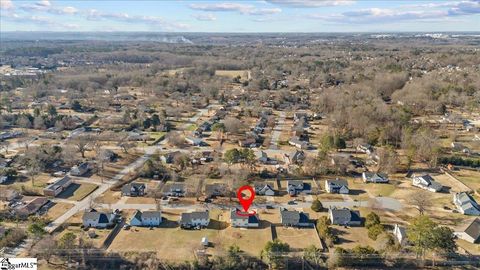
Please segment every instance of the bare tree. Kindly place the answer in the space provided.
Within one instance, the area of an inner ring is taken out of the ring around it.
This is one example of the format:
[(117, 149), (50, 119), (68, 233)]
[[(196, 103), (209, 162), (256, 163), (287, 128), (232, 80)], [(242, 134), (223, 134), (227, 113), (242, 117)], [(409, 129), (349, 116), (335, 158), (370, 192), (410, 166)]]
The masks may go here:
[(238, 134), (243, 132), (245, 128), (245, 124), (241, 121), (239, 119), (232, 117), (226, 117), (224, 123), (226, 132)]
[(75, 137), (72, 141), (71, 141), (76, 148), (79, 153), (81, 154), (82, 158), (85, 158), (85, 153), (88, 149), (88, 145), (92, 143), (94, 139), (93, 136), (87, 135), (83, 135)]
[(422, 191), (418, 191), (411, 194), (408, 200), (408, 202), (418, 210), (420, 215), (423, 215), (426, 209), (430, 207), (431, 207), (432, 203), (430, 197), (425, 195)]

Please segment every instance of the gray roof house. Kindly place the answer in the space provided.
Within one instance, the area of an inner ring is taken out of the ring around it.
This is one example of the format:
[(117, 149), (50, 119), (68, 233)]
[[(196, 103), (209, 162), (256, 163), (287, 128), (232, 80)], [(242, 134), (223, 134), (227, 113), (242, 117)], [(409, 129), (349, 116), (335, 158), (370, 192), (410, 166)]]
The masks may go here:
[(311, 192), (311, 185), (308, 183), (304, 183), (303, 181), (299, 180), (288, 180), (287, 183), (287, 191), (290, 196), (295, 196), (299, 194), (299, 193), (303, 193), (310, 194)]
[(86, 162), (84, 162), (77, 166), (72, 167), (70, 171), (70, 174), (73, 176), (82, 176), (88, 172), (89, 170), (89, 164)]
[(45, 196), (48, 196), (55, 197), (65, 190), (73, 183), (71, 178), (67, 175), (63, 177), (63, 178), (55, 180), (54, 182), (44, 188), (43, 192)]
[(362, 174), (362, 178), (365, 183), (388, 183), (389, 181), (388, 177), (386, 174), (382, 173), (367, 172), (363, 172)]
[(443, 186), (439, 183), (437, 182), (428, 174), (417, 176), (414, 174), (412, 178), (412, 185), (429, 191), (432, 192), (438, 192), (442, 190)]
[(88, 227), (102, 228), (106, 228), (112, 226), (114, 221), (115, 216), (114, 214), (99, 212), (98, 211), (94, 209), (90, 209), (90, 210), (84, 212), (82, 219), (83, 223), (83, 226)]
[(189, 228), (200, 228), (208, 226), (208, 225), (210, 221), (208, 209), (204, 211), (198, 211), (192, 212), (182, 213), (179, 222), (181, 228), (191, 229)]
[(284, 160), (287, 165), (294, 164), (300, 164), (305, 160), (306, 156), (304, 152), (305, 151), (297, 150), (289, 154), (284, 154)]
[(185, 196), (186, 191), (185, 188), (185, 184), (183, 183), (171, 183), (164, 188), (165, 192), (164, 191), (165, 195), (175, 197), (181, 197)]
[(146, 194), (145, 189), (146, 191), (146, 187), (145, 184), (141, 183), (129, 183), (131, 184), (126, 184), (123, 186), (121, 190), (122, 196), (131, 196), (129, 197), (143, 196)]
[(349, 194), (348, 182), (346, 180), (336, 178), (338, 179), (330, 180), (326, 180), (325, 183), (325, 190), (329, 193)]
[(453, 234), (459, 238), (471, 243), (479, 243), (480, 239), (480, 218), (476, 218), (468, 224), (467, 225), (463, 230), (456, 232)]
[(459, 212), (465, 215), (480, 215), (480, 207), (473, 197), (468, 194), (469, 193), (463, 192), (459, 192), (461, 193), (455, 193), (453, 196), (453, 202), (456, 206)]
[(334, 208), (330, 208), (329, 211), (329, 217), (332, 224), (337, 225), (359, 226), (362, 224), (362, 220), (360, 216), (360, 212), (358, 211), (353, 211), (347, 208), (340, 209)]
[(293, 210), (281, 209), (280, 210), (280, 216), (281, 222), (283, 226), (300, 227), (313, 227), (313, 223), (311, 221), (310, 223), (309, 214), (307, 213), (301, 212)]
[(253, 227), (259, 227), (259, 223), (260, 223), (258, 216), (258, 214), (250, 215), (241, 211), (237, 209), (232, 209), (230, 215), (230, 221), (232, 226), (235, 227), (242, 227), (246, 228)]
[(130, 225), (133, 226), (147, 226), (151, 227), (160, 225), (162, 221), (161, 212), (159, 211), (143, 211), (137, 210), (131, 218), (130, 221)]
[(275, 191), (271, 185), (267, 183), (257, 183), (254, 185), (255, 193), (258, 195), (270, 196), (274, 196), (275, 195)]

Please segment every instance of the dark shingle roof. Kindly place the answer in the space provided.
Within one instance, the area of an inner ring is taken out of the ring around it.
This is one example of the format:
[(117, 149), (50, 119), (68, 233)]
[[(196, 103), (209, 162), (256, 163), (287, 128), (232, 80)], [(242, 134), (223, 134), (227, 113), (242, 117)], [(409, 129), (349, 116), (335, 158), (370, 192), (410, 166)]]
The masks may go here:
[(474, 238), (476, 242), (480, 237), (480, 219), (478, 218), (477, 218), (472, 221), (472, 223), (465, 229), (465, 233), (472, 237), (473, 238)]

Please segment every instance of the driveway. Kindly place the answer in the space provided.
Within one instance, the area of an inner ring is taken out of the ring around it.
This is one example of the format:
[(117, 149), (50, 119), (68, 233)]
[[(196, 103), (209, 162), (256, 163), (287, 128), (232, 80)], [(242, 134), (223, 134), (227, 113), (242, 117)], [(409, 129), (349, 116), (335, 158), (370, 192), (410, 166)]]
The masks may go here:
[(277, 123), (273, 130), (271, 138), (271, 142), (270, 149), (274, 150), (278, 149), (278, 141), (282, 131), (286, 116), (286, 113), (282, 111), (279, 116)]

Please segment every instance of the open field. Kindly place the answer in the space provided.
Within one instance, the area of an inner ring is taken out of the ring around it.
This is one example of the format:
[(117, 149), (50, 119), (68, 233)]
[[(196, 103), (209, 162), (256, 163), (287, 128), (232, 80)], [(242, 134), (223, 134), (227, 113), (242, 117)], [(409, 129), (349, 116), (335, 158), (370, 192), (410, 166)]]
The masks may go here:
[(301, 250), (310, 246), (313, 245), (321, 249), (321, 245), (318, 239), (317, 233), (314, 228), (289, 228), (278, 226), (276, 226), (276, 230), (278, 239), (283, 242), (289, 244), (292, 249), (297, 249)]
[(480, 172), (472, 170), (468, 170), (462, 169), (458, 171), (453, 171), (452, 173), (455, 177), (473, 190), (478, 191), (480, 188)]
[(60, 198), (67, 199), (76, 201), (80, 201), (91, 193), (98, 188), (98, 185), (89, 183), (73, 183), (64, 191), (57, 196)]
[(246, 80), (248, 76), (248, 70), (216, 70), (215, 73), (216, 76), (222, 76), (232, 78), (239, 76), (242, 78), (240, 79)]
[(55, 205), (48, 210), (46, 214), (47, 218), (48, 218), (52, 220), (57, 218), (67, 211), (74, 206), (73, 205), (73, 204), (61, 202), (57, 202), (59, 203), (55, 203)]

